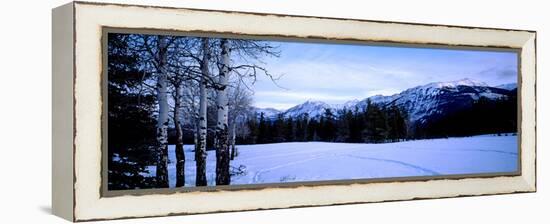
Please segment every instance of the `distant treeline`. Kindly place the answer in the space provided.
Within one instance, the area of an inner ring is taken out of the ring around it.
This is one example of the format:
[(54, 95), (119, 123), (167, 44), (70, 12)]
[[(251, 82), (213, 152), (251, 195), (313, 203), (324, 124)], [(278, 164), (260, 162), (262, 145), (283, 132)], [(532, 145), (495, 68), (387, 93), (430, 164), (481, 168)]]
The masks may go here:
[(245, 126), (248, 130), (245, 135), (237, 136), (237, 144), (253, 144), (314, 141), (358, 143), (385, 143), (416, 139), (470, 136), (484, 134), (517, 133), (517, 100), (515, 95), (507, 98), (492, 100), (483, 97), (473, 102), (471, 106), (463, 108), (438, 116), (429, 117), (422, 122), (410, 123), (407, 112), (394, 105), (384, 106), (373, 104), (369, 102), (365, 108), (344, 109), (336, 111), (327, 108), (322, 115), (317, 117), (310, 117), (306, 114), (296, 117), (286, 117), (280, 114), (273, 118), (268, 118), (262, 113), (256, 116), (249, 117)]
[(415, 124), (413, 135), (416, 138), (430, 138), (470, 136), (484, 134), (492, 134), (517, 133), (517, 94), (512, 94), (508, 97), (494, 100), (482, 97), (474, 102), (471, 107), (467, 107), (452, 113), (446, 114), (443, 116), (429, 120), (424, 124)]
[(248, 135), (238, 137), (237, 142), (241, 144), (254, 144), (301, 141), (347, 142), (358, 143), (363, 142), (376, 143), (400, 141), (407, 138), (407, 115), (396, 106), (384, 107), (369, 103), (367, 107), (363, 109), (356, 108), (352, 110), (345, 109), (337, 111), (326, 109), (322, 115), (318, 117), (311, 117), (307, 114), (302, 115), (295, 118), (279, 115), (275, 118), (266, 118), (263, 113), (257, 118), (252, 117), (247, 120), (246, 125), (249, 130)]

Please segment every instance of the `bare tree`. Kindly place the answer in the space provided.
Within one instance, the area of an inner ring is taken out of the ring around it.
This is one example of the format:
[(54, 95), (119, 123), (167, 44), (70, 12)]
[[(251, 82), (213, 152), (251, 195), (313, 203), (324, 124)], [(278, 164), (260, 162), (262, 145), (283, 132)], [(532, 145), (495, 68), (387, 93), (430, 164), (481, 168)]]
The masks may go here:
[(270, 78), (274, 84), (278, 86), (276, 81), (281, 77), (279, 76), (275, 76), (268, 71), (264, 66), (263, 57), (279, 57), (280, 53), (277, 46), (265, 41), (245, 40), (231, 40), (232, 46), (231, 47), (235, 60), (240, 63), (233, 64), (229, 69), (236, 75), (249, 90), (251, 88), (246, 83), (255, 84), (258, 75), (264, 75)]
[(208, 128), (208, 89), (215, 88), (218, 81), (213, 79), (210, 65), (216, 63), (212, 58), (212, 51), (216, 50), (210, 38), (179, 37), (176, 45), (178, 47), (175, 53), (177, 59), (172, 64), (173, 67), (177, 68), (184, 73), (184, 84), (186, 87), (185, 94), (181, 95), (180, 99), (184, 98), (185, 100), (187, 114), (190, 115), (190, 122), (194, 127), (195, 139), (195, 158), (197, 171), (195, 180), (197, 186), (207, 186), (206, 171), (206, 156), (207, 158), (206, 148)]
[[(177, 170), (176, 186), (185, 186), (185, 154), (183, 148), (183, 110), (186, 111), (193, 126), (196, 140), (195, 154), (196, 168), (196, 186), (207, 186), (206, 171), (206, 147), (208, 127), (208, 101), (209, 89), (216, 90), (216, 111), (212, 116), (216, 116), (216, 126), (214, 134), (214, 139), (216, 151), (216, 185), (230, 184), (229, 164), (235, 153), (236, 120), (229, 121), (229, 104), (227, 92), (230, 73), (234, 74), (237, 80), (250, 90), (248, 83), (254, 84), (257, 75), (263, 73), (275, 81), (276, 80), (261, 64), (262, 55), (279, 56), (275, 48), (265, 42), (245, 40), (236, 40), (186, 37), (134, 35), (141, 40), (136, 41), (148, 71), (156, 75), (156, 84), (149, 87), (156, 92), (158, 103), (158, 110), (157, 137), (158, 147), (156, 151), (158, 155), (156, 179), (159, 187), (169, 187), (167, 170), (168, 156), (168, 117), (169, 109), (167, 93), (171, 92), (174, 100), (173, 118), (176, 134), (176, 146)], [(168, 91), (168, 81), (172, 84), (172, 89)], [(184, 89), (183, 85), (193, 87), (193, 89)], [(229, 138), (229, 132), (231, 132), (231, 145)], [(218, 76), (213, 76), (213, 72), (217, 72)], [(182, 109), (184, 103), (186, 108)]]
[(174, 126), (176, 134), (175, 139), (176, 170), (176, 187), (180, 187), (185, 185), (185, 157), (183, 141), (183, 131), (182, 127), (183, 123), (183, 111), (184, 95), (183, 97), (184, 82), (188, 76), (186, 67), (178, 67), (172, 76), (169, 76), (169, 80), (172, 85), (172, 95), (174, 103), (173, 110), (173, 116)]
[[(193, 51), (194, 45), (196, 43), (195, 38), (181, 37), (176, 37), (174, 43), (173, 58), (169, 61), (172, 75), (169, 78), (173, 88), (172, 93), (174, 103), (173, 112), (173, 118), (176, 134), (175, 138), (176, 142), (175, 152), (176, 156), (176, 187), (180, 187), (185, 185), (185, 159), (186, 161), (183, 142), (183, 128), (182, 128), (184, 121), (183, 113), (184, 95), (183, 91), (185, 87), (192, 88), (194, 83), (193, 80), (197, 80), (197, 76), (201, 76), (200, 72), (193, 71), (198, 68), (195, 63), (194, 57), (186, 57), (187, 53)], [(194, 98), (192, 102), (188, 103), (188, 112), (192, 109), (192, 113), (187, 114), (195, 121), (196, 115)], [(184, 52), (182, 54), (178, 52)], [(185, 83), (191, 83), (188, 85)]]
[(208, 38), (202, 38), (202, 58), (200, 66), (202, 74), (200, 82), (199, 118), (199, 134), (197, 148), (195, 149), (196, 171), (196, 186), (207, 186), (206, 171), (206, 149), (207, 127), (207, 94), (206, 90), (208, 82), (208, 80), (211, 76), (209, 67), (211, 54), (210, 51), (210, 44)]
[(252, 101), (252, 96), (251, 91), (244, 88), (242, 88), (242, 84), (240, 80), (237, 80), (235, 85), (230, 88), (228, 93), (229, 99), (229, 124), (230, 134), (229, 132), (230, 140), (230, 148), (231, 150), (230, 155), (230, 159), (233, 160), (237, 155), (236, 141), (237, 133), (237, 126), (242, 132), (246, 125), (238, 125), (244, 122), (246, 117), (249, 113), (251, 109)]
[(187, 119), (188, 123), (192, 128), (191, 131), (193, 134), (193, 140), (195, 147), (193, 148), (197, 149), (199, 129), (198, 130), (199, 122), (199, 101), (200, 95), (198, 83), (192, 82), (184, 82), (184, 86), (183, 90), (182, 99), (184, 115)]
[(216, 103), (217, 109), (217, 118), (215, 139), (216, 145), (216, 185), (227, 185), (230, 183), (229, 166), (229, 161), (230, 157), (229, 153), (228, 130), (228, 110), (227, 85), (230, 69), (230, 59), (231, 55), (230, 42), (226, 39), (221, 39), (220, 43), (221, 55), (221, 61), (219, 71), (219, 79), (216, 91), (217, 95)]
[(175, 38), (170, 36), (132, 34), (130, 37), (131, 48), (139, 55), (139, 59), (143, 70), (153, 75), (156, 81), (145, 80), (141, 83), (141, 87), (138, 92), (138, 95), (145, 91), (153, 91), (156, 96), (158, 106), (155, 153), (157, 158), (156, 161), (156, 175), (155, 173), (156, 185), (160, 188), (169, 187), (168, 170), (168, 135), (169, 115), (170, 107), (168, 103), (169, 83), (169, 78), (171, 66), (170, 59), (174, 53), (170, 49), (174, 42)]
[(167, 89), (167, 76), (166, 65), (167, 57), (168, 39), (158, 35), (157, 48), (158, 59), (157, 63), (158, 69), (156, 90), (157, 88), (157, 98), (159, 106), (157, 129), (158, 157), (156, 173), (156, 180), (159, 187), (168, 187), (168, 173), (167, 169), (168, 157), (168, 123), (169, 125), (168, 114), (169, 110), (168, 106)]
[[(216, 154), (216, 185), (226, 185), (230, 184), (230, 174), (229, 170), (231, 157), (229, 145), (228, 115), (227, 82), (231, 72), (237, 75), (237, 78), (243, 83), (247, 80), (253, 80), (250, 82), (254, 83), (259, 73), (262, 73), (275, 80), (273, 76), (261, 65), (261, 57), (265, 55), (270, 56), (277, 56), (279, 55), (271, 45), (264, 42), (248, 40), (229, 40), (224, 38), (219, 41), (218, 67), (219, 73), (218, 78), (218, 82), (215, 86), (217, 94), (217, 121), (215, 138)], [(235, 58), (241, 64), (233, 65), (231, 63), (232, 51), (235, 51)]]
[(183, 134), (181, 118), (182, 117), (181, 113), (182, 101), (182, 85), (179, 83), (174, 86), (174, 102), (173, 119), (175, 127), (176, 133), (176, 145), (175, 149), (176, 159), (176, 187), (180, 187), (185, 185), (185, 170), (184, 172), (185, 164), (185, 156), (183, 142)]

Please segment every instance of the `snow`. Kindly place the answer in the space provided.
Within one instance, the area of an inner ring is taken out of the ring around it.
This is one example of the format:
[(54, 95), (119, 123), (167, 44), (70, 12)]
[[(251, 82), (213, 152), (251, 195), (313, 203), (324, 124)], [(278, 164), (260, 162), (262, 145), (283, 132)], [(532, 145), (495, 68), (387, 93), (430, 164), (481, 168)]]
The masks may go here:
[(506, 97), (500, 94), (489, 92), (484, 92), (479, 94), (480, 97), (483, 97), (494, 100), (504, 98)]
[(467, 78), (449, 82), (437, 82), (426, 85), (423, 87), (440, 88), (455, 88), (459, 86), (463, 86), (480, 87), (485, 87), (489, 86), (486, 83)]
[(353, 110), (356, 105), (360, 102), (358, 99), (354, 99), (345, 102), (341, 104), (334, 104), (330, 106), (335, 109), (333, 110), (336, 111), (344, 109)]
[(315, 101), (309, 100), (304, 103), (293, 107), (284, 112), (285, 117), (296, 117), (300, 115), (305, 114), (307, 113), (310, 118), (315, 117), (322, 116), (320, 115), (324, 114), (326, 109), (333, 109), (330, 105), (324, 102), (320, 101)]
[[(309, 142), (301, 142), (249, 145), (237, 146), (240, 154), (231, 163), (232, 168), (242, 166), (244, 174), (232, 177), (231, 185), (288, 182), (378, 178), (466, 174), (472, 174), (502, 172), (515, 172), (518, 166), (518, 157), (517, 136), (513, 135), (503, 136), (484, 135), (471, 137), (409, 141), (396, 143), (376, 144)], [(186, 186), (194, 186), (195, 178), (195, 164), (193, 160), (194, 156), (191, 145), (185, 145), (185, 153), (187, 160), (185, 166)], [(215, 169), (215, 151), (208, 151), (207, 162), (207, 173), (208, 185), (214, 185)], [(169, 148), (169, 173), (170, 187), (175, 187), (175, 148), (172, 144)]]

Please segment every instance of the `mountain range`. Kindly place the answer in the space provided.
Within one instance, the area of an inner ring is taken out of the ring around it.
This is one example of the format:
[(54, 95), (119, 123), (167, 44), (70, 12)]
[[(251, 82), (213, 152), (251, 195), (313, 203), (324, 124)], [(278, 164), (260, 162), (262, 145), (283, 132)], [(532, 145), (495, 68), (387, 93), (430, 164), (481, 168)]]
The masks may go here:
[(512, 83), (496, 86), (490, 86), (485, 83), (476, 81), (469, 79), (462, 79), (457, 81), (445, 82), (436, 82), (407, 89), (397, 94), (389, 96), (377, 95), (366, 98), (362, 100), (353, 100), (340, 104), (330, 104), (320, 101), (315, 101), (309, 100), (303, 103), (282, 111), (271, 108), (256, 108), (254, 109), (257, 114), (263, 113), (266, 118), (274, 118), (279, 115), (287, 117), (296, 117), (306, 114), (311, 118), (319, 117), (324, 113), (326, 109), (330, 109), (334, 112), (343, 109), (354, 110), (356, 109), (361, 110), (366, 107), (369, 101), (380, 106), (396, 105), (407, 113), (410, 122), (417, 122), (424, 123), (426, 120), (434, 118), (471, 106), (474, 102), (482, 97), (492, 100), (509, 97), (515, 95), (517, 90), (517, 83)]

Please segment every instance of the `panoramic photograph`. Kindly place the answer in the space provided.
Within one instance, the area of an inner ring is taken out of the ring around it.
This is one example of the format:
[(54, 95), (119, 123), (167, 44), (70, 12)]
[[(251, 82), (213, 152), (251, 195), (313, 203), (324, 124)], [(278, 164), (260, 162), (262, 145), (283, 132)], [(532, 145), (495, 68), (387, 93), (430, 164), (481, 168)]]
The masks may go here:
[(106, 40), (105, 101), (107, 177), (107, 190), (125, 190), (326, 181), (363, 180), (461, 175), (513, 174), (519, 171), (518, 122), (518, 53), (514, 51), (490, 49), (434, 48), (398, 45), (373, 45), (330, 42), (311, 42), (160, 35), (132, 33), (107, 33)]

